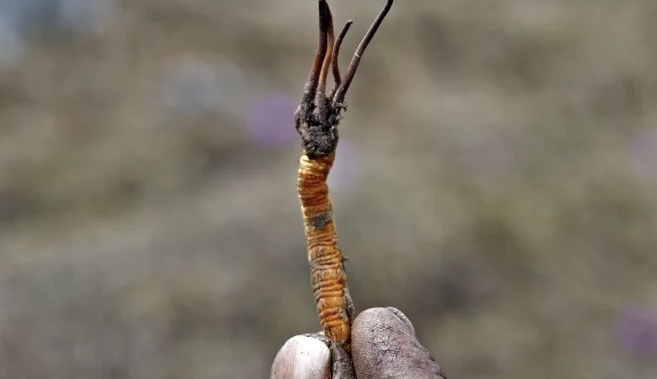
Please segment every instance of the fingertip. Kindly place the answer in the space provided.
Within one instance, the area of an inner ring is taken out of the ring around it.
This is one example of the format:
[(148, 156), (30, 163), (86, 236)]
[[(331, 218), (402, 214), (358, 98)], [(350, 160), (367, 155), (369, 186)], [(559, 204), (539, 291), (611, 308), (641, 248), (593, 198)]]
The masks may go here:
[(367, 325), (372, 325), (376, 323), (384, 323), (394, 327), (400, 331), (404, 331), (413, 336), (415, 336), (415, 330), (413, 325), (409, 318), (401, 311), (394, 307), (374, 307), (376, 308), (371, 308), (364, 311), (359, 314), (354, 322), (353, 329)]
[(288, 339), (278, 352), (273, 362), (270, 375), (270, 379), (329, 379), (331, 376), (331, 354), (327, 345), (319, 339), (308, 336), (299, 335)]

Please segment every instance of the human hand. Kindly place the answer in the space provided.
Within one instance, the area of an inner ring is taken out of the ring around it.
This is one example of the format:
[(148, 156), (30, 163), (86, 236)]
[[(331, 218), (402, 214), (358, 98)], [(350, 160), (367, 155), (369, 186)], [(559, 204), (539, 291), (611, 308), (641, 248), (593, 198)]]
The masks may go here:
[(295, 336), (289, 339), (279, 351), (272, 364), (270, 379), (436, 379), (446, 379), (445, 374), (426, 348), (417, 341), (412, 323), (401, 311), (391, 307), (384, 308), (371, 308), (359, 314), (354, 321), (352, 328), (352, 347), (351, 356), (325, 336), (319, 333)]

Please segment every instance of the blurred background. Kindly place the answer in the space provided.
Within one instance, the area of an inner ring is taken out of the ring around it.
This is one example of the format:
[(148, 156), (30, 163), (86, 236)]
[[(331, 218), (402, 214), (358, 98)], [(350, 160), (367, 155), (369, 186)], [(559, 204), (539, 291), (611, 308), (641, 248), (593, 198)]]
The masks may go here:
[[(288, 337), (320, 329), (310, 288), (302, 224), (295, 184), (300, 145), (291, 122), (317, 45), (316, 1), (304, 0), (1, 0), (0, 5), (0, 377), (13, 379), (62, 378), (267, 378), (273, 356)], [(398, 0), (367, 52), (347, 100), (350, 107), (341, 126), (341, 145), (330, 181), (341, 245), (347, 257), (350, 288), (358, 311), (383, 304), (398, 307), (413, 320), (420, 340), (434, 353), (451, 378), (657, 378), (657, 158), (657, 3), (649, 0), (579, 2), (563, 0)], [(343, 67), (384, 0), (332, 0), (336, 24), (355, 19), (343, 49)]]

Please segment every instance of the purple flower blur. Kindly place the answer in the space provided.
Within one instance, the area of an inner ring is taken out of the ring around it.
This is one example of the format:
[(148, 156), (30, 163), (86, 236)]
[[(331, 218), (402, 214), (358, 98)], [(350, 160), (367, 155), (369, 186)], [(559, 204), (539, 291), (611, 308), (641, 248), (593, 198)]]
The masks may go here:
[(622, 311), (618, 318), (616, 327), (617, 339), (620, 345), (629, 353), (640, 358), (657, 358), (657, 313), (640, 308), (630, 308)]
[(640, 133), (631, 141), (630, 148), (630, 161), (635, 174), (641, 179), (646, 181), (657, 182), (657, 129), (650, 129)]
[(337, 148), (335, 162), (327, 180), (330, 189), (338, 191), (346, 189), (356, 183), (361, 170), (361, 164), (360, 153), (357, 147), (349, 141), (341, 139)]
[(248, 84), (243, 73), (239, 67), (231, 61), (209, 62), (191, 55), (172, 61), (171, 67), (164, 78), (163, 84), (162, 99), (164, 103), (174, 115), (192, 118), (201, 117), (218, 113), (224, 113), (237, 117), (242, 114), (237, 108), (244, 97)]
[(245, 117), (245, 128), (246, 132), (254, 142), (264, 146), (273, 147), (278, 147), (290, 143), (296, 136), (296, 131), (294, 127), (294, 113), (297, 106), (297, 101), (279, 93), (270, 93), (256, 99), (247, 109), (247, 113)]

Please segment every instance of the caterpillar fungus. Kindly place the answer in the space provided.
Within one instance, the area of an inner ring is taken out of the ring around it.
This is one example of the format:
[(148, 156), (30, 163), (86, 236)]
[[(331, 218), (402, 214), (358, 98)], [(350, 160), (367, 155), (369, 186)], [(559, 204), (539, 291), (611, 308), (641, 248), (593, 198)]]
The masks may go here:
[[(348, 352), (350, 351), (351, 325), (354, 308), (348, 289), (343, 256), (338, 243), (327, 179), (334, 160), (338, 139), (338, 124), (345, 109), (344, 98), (354, 77), (364, 51), (392, 6), (394, 0), (389, 0), (374, 21), (360, 43), (343, 77), (341, 76), (338, 61), (340, 46), (351, 25), (350, 19), (335, 38), (332, 15), (326, 0), (319, 0), (319, 44), (309, 77), (306, 83), (300, 104), (295, 113), (295, 127), (301, 138), (303, 151), (300, 159), (297, 182), (297, 188), (301, 204), (311, 275), (311, 283), (321, 324), (326, 335)], [(329, 69), (334, 79), (334, 87), (327, 95), (326, 86)]]

